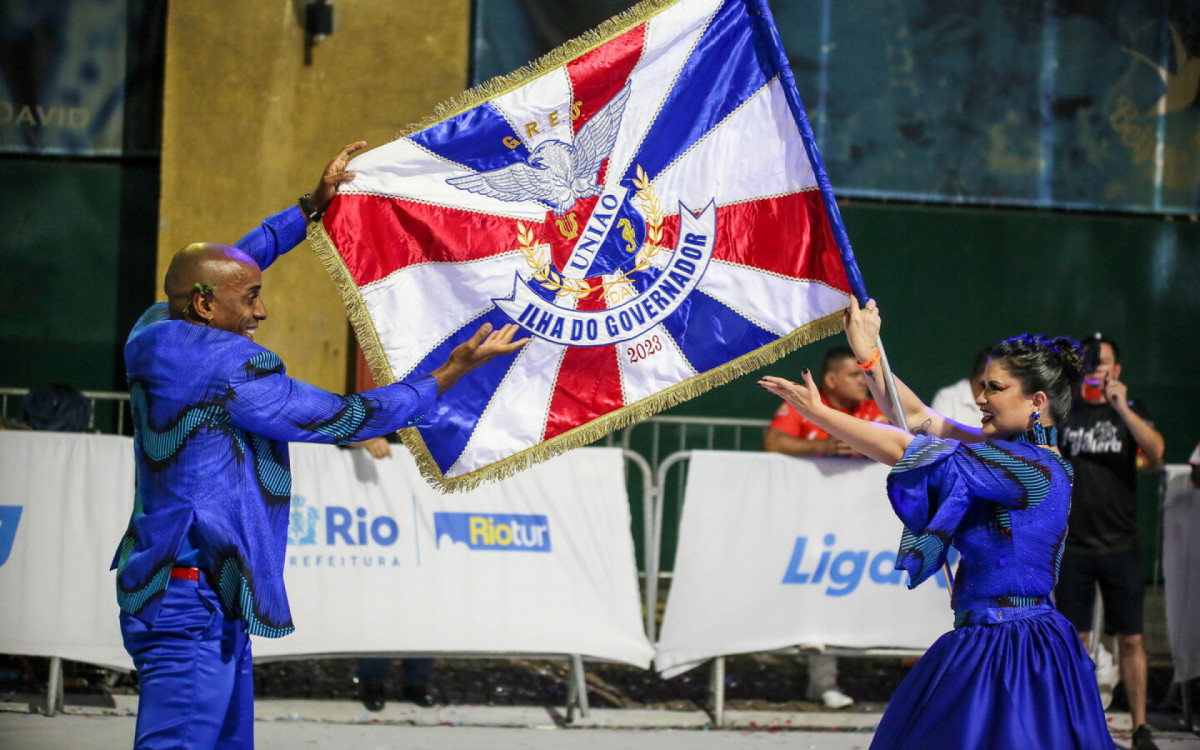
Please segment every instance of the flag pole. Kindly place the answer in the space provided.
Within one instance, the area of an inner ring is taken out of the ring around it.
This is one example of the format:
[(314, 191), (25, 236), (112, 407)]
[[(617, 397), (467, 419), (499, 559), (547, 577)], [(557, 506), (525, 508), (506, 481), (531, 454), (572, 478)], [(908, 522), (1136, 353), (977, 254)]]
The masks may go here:
[[(877, 335), (876, 345), (880, 355), (880, 365), (886, 388), (893, 405), (894, 416), (898, 422), (897, 426), (906, 432), (910, 432), (906, 416), (900, 398), (894, 375), (891, 370), (881, 336)], [(948, 561), (943, 563), (943, 571), (946, 577), (948, 590), (953, 597), (953, 588), (954, 576)]]
[[(808, 116), (805, 112), (784, 48), (770, 13), (766, 0), (746, 0), (746, 5), (751, 8), (751, 17), (756, 20), (778, 67), (780, 81), (784, 86), (784, 94), (797, 126), (815, 176), (833, 235), (852, 294), (858, 298), (858, 304), (865, 306), (869, 297), (850, 244), (833, 189), (821, 158)], [(883, 368), (883, 382), (887, 386), (901, 430), (908, 432), (908, 425), (900, 399), (900, 393), (888, 362), (888, 355), (883, 353), (883, 339), (876, 335), (875, 344), (880, 350), (880, 364)], [(941, 567), (946, 573), (947, 588), (953, 596), (955, 581), (948, 562)]]
[[(821, 194), (833, 237), (840, 254), (851, 292), (863, 307), (869, 298), (843, 223), (833, 190), (821, 158), (811, 126), (801, 101), (785, 50), (773, 21), (767, 0), (746, 0), (753, 21), (758, 27), (775, 62), (786, 99), (799, 131)], [(884, 380), (901, 428), (908, 432), (908, 426), (899, 397), (898, 390), (885, 353), (881, 338), (877, 336), (876, 344), (879, 349)], [(947, 562), (943, 567), (951, 594), (953, 584), (952, 573)]]

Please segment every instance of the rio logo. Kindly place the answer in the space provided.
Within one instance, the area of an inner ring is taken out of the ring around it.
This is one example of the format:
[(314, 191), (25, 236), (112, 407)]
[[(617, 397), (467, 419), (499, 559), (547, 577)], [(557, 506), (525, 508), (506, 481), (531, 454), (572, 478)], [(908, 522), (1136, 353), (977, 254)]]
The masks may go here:
[(447, 536), (451, 543), (462, 543), (472, 550), (492, 550), (538, 552), (551, 552), (550, 530), (547, 517), (543, 515), (462, 513), (439, 512), (434, 514), (435, 534), (440, 549), (442, 537)]
[[(825, 585), (825, 595), (836, 597), (847, 596), (856, 590), (866, 574), (872, 583), (879, 585), (896, 586), (901, 585), (907, 577), (903, 571), (895, 569), (896, 555), (895, 551), (885, 550), (872, 554), (869, 550), (833, 549), (837, 542), (836, 536), (831, 533), (825, 535), (823, 541), (825, 548), (816, 557), (815, 567), (811, 562), (811, 557), (806, 561), (807, 537), (797, 537), (781, 583), (785, 585)], [(939, 587), (946, 588), (945, 572), (938, 571), (936, 578)], [(952, 565), (957, 556), (956, 551), (951, 547), (949, 558)]]
[[(394, 545), (399, 535), (399, 526), (393, 518), (385, 515), (370, 516), (367, 510), (361, 507), (354, 509), (338, 506), (325, 506), (323, 515), (316, 507), (307, 505), (307, 499), (302, 495), (292, 495), (288, 539), (288, 545), (314, 545), (320, 542), (327, 546), (362, 546), (375, 545), (385, 547)], [(325, 531), (321, 535), (322, 524)]]

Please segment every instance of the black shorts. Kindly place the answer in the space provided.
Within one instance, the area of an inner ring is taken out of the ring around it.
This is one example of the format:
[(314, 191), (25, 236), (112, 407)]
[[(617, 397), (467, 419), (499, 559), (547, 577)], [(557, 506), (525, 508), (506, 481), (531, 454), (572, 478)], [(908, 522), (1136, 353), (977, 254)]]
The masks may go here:
[(1139, 552), (1101, 553), (1069, 550), (1064, 550), (1058, 583), (1055, 589), (1055, 606), (1077, 630), (1083, 632), (1092, 631), (1096, 588), (1099, 583), (1103, 603), (1106, 634), (1137, 635), (1143, 632), (1144, 583)]

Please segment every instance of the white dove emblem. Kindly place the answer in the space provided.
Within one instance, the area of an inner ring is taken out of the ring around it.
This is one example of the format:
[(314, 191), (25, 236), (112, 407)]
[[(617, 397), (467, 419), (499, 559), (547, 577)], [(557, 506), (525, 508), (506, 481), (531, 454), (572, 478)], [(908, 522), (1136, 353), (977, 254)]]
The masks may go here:
[(532, 200), (548, 205), (558, 217), (562, 215), (579, 199), (601, 194), (601, 186), (596, 183), (601, 164), (611, 152), (615, 142), (624, 108), (631, 90), (630, 83), (626, 85), (578, 131), (573, 145), (557, 140), (544, 141), (535, 148), (526, 163), (520, 162), (499, 169), (446, 179), (448, 183), (456, 188), (510, 202)]

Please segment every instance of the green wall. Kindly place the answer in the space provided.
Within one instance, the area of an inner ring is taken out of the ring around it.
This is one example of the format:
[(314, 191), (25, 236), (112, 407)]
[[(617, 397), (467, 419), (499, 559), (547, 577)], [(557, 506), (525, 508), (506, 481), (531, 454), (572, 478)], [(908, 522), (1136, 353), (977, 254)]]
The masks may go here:
[(158, 160), (128, 161), (9, 158), (0, 159), (0, 206), (4, 206), (5, 228), (0, 243), (0, 341), (0, 386), (25, 387), (64, 382), (81, 390), (125, 390), (121, 348), (130, 327), (140, 313), (153, 302), (157, 222)]

